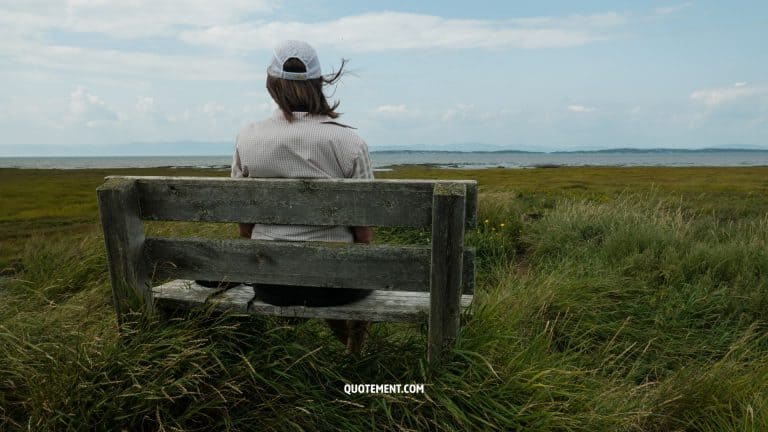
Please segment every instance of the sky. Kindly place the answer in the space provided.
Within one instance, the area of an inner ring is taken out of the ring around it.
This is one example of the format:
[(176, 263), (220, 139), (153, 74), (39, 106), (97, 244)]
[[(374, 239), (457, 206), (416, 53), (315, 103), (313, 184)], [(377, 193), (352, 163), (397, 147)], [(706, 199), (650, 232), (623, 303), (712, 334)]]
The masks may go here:
[(355, 126), (371, 150), (589, 150), (611, 148), (689, 148), (736, 147), (768, 149), (768, 3), (764, 1), (540, 1), (471, 1), (189, 0), (0, 0), (0, 156), (190, 155), (230, 153), (238, 131), (247, 124), (269, 116), (275, 107), (265, 89), (266, 70), (274, 45), (285, 39), (303, 39), (317, 48), (324, 74), (338, 68), (342, 58), (349, 60), (347, 76), (327, 95), (340, 102), (341, 122)]

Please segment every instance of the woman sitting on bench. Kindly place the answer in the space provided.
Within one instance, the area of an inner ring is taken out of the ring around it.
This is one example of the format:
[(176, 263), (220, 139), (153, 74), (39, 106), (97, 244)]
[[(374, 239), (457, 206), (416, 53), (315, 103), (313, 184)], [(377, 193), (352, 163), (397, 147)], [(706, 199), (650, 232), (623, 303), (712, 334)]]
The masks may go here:
[[(285, 41), (276, 47), (267, 72), (266, 88), (278, 107), (271, 117), (245, 126), (237, 136), (231, 171), (231, 177), (274, 178), (349, 178), (373, 179), (367, 145), (349, 126), (336, 122), (338, 101), (330, 106), (323, 92), (323, 87), (337, 82), (343, 74), (344, 60), (338, 71), (323, 77), (316, 52), (309, 44), (299, 41)], [(369, 227), (240, 224), (240, 235), (251, 239), (281, 241), (311, 241), (371, 243), (374, 231)], [(331, 306), (349, 303), (370, 294), (368, 290), (331, 288), (254, 285), (256, 297), (267, 303), (278, 305)], [(334, 333), (350, 352), (358, 353), (363, 344), (369, 323), (365, 321), (326, 320)]]

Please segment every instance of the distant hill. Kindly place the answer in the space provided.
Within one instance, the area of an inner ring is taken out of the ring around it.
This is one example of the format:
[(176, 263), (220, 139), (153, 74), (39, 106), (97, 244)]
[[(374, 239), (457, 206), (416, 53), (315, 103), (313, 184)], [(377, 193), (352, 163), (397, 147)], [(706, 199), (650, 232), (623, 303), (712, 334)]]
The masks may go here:
[(477, 150), (468, 151), (456, 150), (395, 150), (392, 149), (382, 150), (371, 149), (371, 153), (385, 154), (402, 153), (416, 153), (420, 154), (429, 153), (454, 154), (469, 153), (504, 154), (572, 154), (576, 153), (583, 154), (622, 153), (651, 154), (664, 153), (722, 153), (745, 152), (768, 152), (768, 149), (756, 148), (714, 148), (692, 149), (658, 148), (641, 149), (639, 148), (613, 148), (609, 149), (585, 150), (550, 151), (551, 152), (541, 151), (539, 152), (510, 149), (477, 151)]
[(768, 149), (731, 148), (714, 148), (692, 149), (655, 148), (646, 149), (628, 148), (617, 148), (613, 149), (609, 149), (586, 151), (575, 151), (553, 152), (554, 153), (710, 153), (733, 152), (768, 152)]

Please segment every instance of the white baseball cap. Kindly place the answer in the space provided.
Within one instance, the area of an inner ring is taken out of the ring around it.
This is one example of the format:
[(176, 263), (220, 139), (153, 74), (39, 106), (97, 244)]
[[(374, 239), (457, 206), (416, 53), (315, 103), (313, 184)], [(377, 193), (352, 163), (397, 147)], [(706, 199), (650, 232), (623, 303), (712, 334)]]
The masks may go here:
[[(271, 63), (267, 70), (269, 76), (290, 80), (306, 80), (319, 78), (322, 76), (320, 63), (315, 49), (306, 42), (294, 40), (289, 40), (279, 43), (275, 48), (273, 54)], [(304, 64), (306, 72), (288, 72), (283, 70), (284, 63), (291, 58), (296, 58)]]

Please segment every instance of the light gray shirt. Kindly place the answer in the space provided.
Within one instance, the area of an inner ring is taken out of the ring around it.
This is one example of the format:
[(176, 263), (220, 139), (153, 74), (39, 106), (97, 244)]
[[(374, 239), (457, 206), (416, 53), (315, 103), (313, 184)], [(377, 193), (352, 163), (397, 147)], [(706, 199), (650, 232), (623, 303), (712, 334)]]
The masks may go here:
[[(278, 108), (272, 116), (262, 121), (249, 124), (241, 130), (237, 137), (230, 176), (237, 178), (247, 177), (256, 178), (350, 178), (373, 179), (373, 175), (367, 145), (351, 128), (343, 126), (326, 116), (316, 116), (294, 111), (294, 122), (288, 122)], [(353, 236), (350, 228), (342, 226), (270, 225), (255, 224), (251, 238), (265, 240), (353, 242)]]

